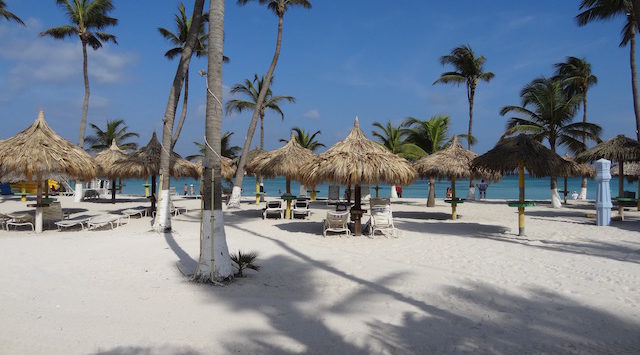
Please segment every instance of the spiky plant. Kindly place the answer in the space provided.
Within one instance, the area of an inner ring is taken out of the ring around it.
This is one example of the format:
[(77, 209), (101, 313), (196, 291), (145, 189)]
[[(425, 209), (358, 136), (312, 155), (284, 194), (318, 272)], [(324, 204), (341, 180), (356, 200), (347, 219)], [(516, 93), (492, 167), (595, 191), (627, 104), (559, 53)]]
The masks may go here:
[(238, 250), (237, 255), (231, 255), (231, 260), (237, 265), (238, 271), (235, 276), (238, 277), (244, 277), (243, 270), (247, 269), (251, 269), (255, 271), (260, 271), (260, 266), (253, 264), (258, 255), (257, 252), (242, 253), (244, 252)]

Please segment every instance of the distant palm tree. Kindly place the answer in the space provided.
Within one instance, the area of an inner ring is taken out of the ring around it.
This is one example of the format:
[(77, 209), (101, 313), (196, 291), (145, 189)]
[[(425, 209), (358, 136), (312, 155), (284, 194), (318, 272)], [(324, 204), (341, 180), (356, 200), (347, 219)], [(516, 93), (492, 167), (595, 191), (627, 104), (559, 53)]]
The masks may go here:
[(636, 17), (640, 11), (640, 3), (636, 0), (582, 0), (579, 9), (584, 10), (575, 17), (580, 27), (592, 22), (607, 20), (623, 16), (626, 20), (621, 32), (622, 38), (619, 46), (623, 47), (630, 43), (630, 62), (633, 98), (634, 110), (636, 122), (636, 128), (637, 140), (640, 140), (640, 99), (638, 89), (637, 75), (635, 55), (636, 55), (636, 34), (639, 19)]
[[(592, 73), (590, 63), (583, 58), (567, 57), (565, 62), (555, 64), (556, 70), (556, 77), (562, 81), (569, 96), (576, 94), (581, 94), (583, 98), (583, 122), (587, 124), (587, 94), (590, 87), (597, 84), (597, 77)], [(587, 191), (587, 177), (583, 177), (581, 185), (580, 199), (586, 199)], [(587, 135), (584, 133), (582, 141), (586, 148), (587, 139)]]
[(4, 0), (0, 0), (0, 17), (4, 17), (7, 20), (16, 22), (24, 26), (25, 25), (23, 21), (16, 15), (6, 9), (6, 4)]
[(99, 152), (109, 148), (114, 140), (119, 148), (130, 151), (137, 149), (138, 145), (134, 142), (124, 142), (134, 137), (139, 137), (139, 134), (134, 132), (128, 132), (128, 128), (123, 119), (117, 119), (111, 121), (107, 120), (105, 130), (94, 124), (90, 124), (90, 126), (94, 131), (95, 135), (86, 136), (85, 143), (90, 151)]
[[(314, 152), (321, 147), (326, 147), (325, 145), (319, 142), (316, 138), (317, 135), (321, 134), (321, 131), (319, 130), (312, 134), (310, 130), (308, 131), (298, 127), (293, 127), (291, 131), (293, 132), (297, 143), (299, 144), (304, 148), (308, 149)], [(281, 139), (278, 141), (285, 143), (289, 141), (288, 139)]]
[(101, 32), (105, 27), (117, 25), (118, 20), (108, 16), (108, 13), (114, 9), (112, 0), (75, 0), (71, 2), (70, 0), (56, 0), (57, 4), (64, 9), (72, 24), (49, 29), (40, 33), (41, 36), (50, 36), (56, 39), (62, 39), (77, 35), (80, 39), (82, 45), (83, 57), (83, 71), (85, 91), (84, 96), (78, 145), (81, 147), (84, 146), (84, 142), (88, 108), (90, 91), (87, 64), (87, 45), (96, 50), (102, 47), (103, 43), (110, 41), (117, 44), (116, 37), (112, 34)]
[[(266, 5), (278, 18), (278, 27), (276, 45), (275, 51), (270, 66), (264, 78), (263, 86), (258, 95), (256, 101), (256, 106), (250, 122), (246, 138), (236, 172), (233, 191), (228, 203), (228, 207), (239, 207), (241, 194), (241, 189), (247, 157), (260, 113), (260, 109), (265, 101), (280, 54), (282, 41), (284, 15), (290, 7), (301, 6), (307, 9), (311, 9), (311, 2), (308, 0), (256, 0), (261, 4)], [(254, 0), (238, 0), (239, 4), (244, 5)]]
[[(227, 115), (235, 111), (239, 113), (248, 110), (254, 110), (256, 109), (260, 94), (265, 84), (265, 77), (260, 78), (255, 73), (253, 81), (246, 79), (243, 84), (236, 84), (231, 90), (231, 94), (242, 94), (246, 100), (236, 99), (229, 100), (226, 104), (226, 111)], [(261, 108), (258, 112), (260, 120), (260, 144), (259, 149), (264, 151), (264, 123), (265, 111), (268, 109), (281, 115), (282, 120), (284, 120), (284, 114), (280, 106), (281, 102), (295, 103), (295, 98), (292, 96), (274, 96), (270, 87), (266, 92)], [(260, 186), (263, 186), (263, 179), (260, 175), (259, 180)]]
[[(589, 139), (596, 141), (601, 131), (600, 127), (596, 124), (581, 122), (572, 122), (579, 106), (583, 99), (582, 94), (578, 93), (568, 96), (562, 81), (551, 78), (537, 78), (523, 88), (520, 95), (522, 100), (521, 106), (504, 106), (499, 114), (504, 115), (513, 113), (519, 116), (510, 118), (507, 124), (506, 136), (522, 133), (529, 134), (539, 141), (547, 140), (551, 149), (555, 154), (557, 146), (561, 145), (565, 146), (573, 153), (585, 150), (585, 145), (581, 138), (585, 136)], [(557, 177), (551, 177), (550, 187), (553, 207), (557, 208), (561, 206), (557, 188)]]
[[(234, 133), (226, 130), (221, 138), (221, 155), (228, 158), (232, 159), (236, 158), (238, 153), (240, 152), (241, 148), (237, 146), (230, 146), (230, 138)], [(193, 142), (198, 148), (199, 154), (190, 155), (184, 158), (190, 161), (196, 161), (201, 160), (204, 156), (206, 148), (205, 144), (197, 142)]]
[[(418, 146), (406, 140), (407, 132), (400, 127), (394, 127), (389, 120), (385, 126), (378, 122), (374, 122), (373, 126), (381, 130), (379, 131), (374, 130), (372, 134), (379, 142), (382, 145), (392, 153), (407, 159), (416, 159), (427, 154), (426, 152)], [(395, 188), (395, 185), (391, 185), (391, 198), (398, 198)]]
[[(487, 58), (483, 56), (476, 56), (472, 49), (469, 45), (463, 45), (453, 49), (450, 54), (441, 57), (440, 61), (442, 65), (453, 65), (454, 71), (442, 73), (441, 75), (433, 84), (441, 83), (446, 84), (452, 83), (458, 85), (465, 83), (469, 105), (469, 117), (468, 136), (472, 138), (474, 97), (477, 85), (480, 81), (488, 82), (496, 76), (491, 72), (485, 71), (483, 67)], [(467, 198), (472, 199), (475, 193), (474, 179), (470, 179), (469, 192)], [(468, 139), (468, 150), (472, 149), (472, 141)]]
[[(433, 116), (428, 120), (424, 121), (413, 117), (406, 118), (401, 127), (405, 127), (406, 140), (418, 146), (427, 154), (432, 154), (444, 148), (450, 139), (448, 131), (450, 121), (449, 116)], [(429, 177), (429, 189), (427, 203), (427, 207), (435, 207), (435, 177)]]

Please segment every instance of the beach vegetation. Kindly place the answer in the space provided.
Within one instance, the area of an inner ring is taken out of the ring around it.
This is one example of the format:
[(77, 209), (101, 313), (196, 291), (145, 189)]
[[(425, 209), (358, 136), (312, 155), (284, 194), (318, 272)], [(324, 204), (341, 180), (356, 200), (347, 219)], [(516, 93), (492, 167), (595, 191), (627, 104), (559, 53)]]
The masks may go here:
[(94, 131), (94, 134), (86, 137), (85, 144), (90, 151), (95, 152), (100, 152), (110, 147), (114, 140), (118, 147), (126, 151), (132, 151), (138, 148), (138, 144), (135, 142), (126, 142), (135, 137), (139, 137), (138, 133), (128, 131), (128, 127), (123, 119), (116, 119), (114, 120), (107, 120), (106, 125), (104, 129), (95, 124), (90, 124), (91, 129)]
[(237, 277), (244, 277), (243, 270), (250, 269), (256, 271), (260, 271), (260, 267), (254, 263), (258, 256), (257, 252), (242, 253), (244, 252), (238, 250), (237, 254), (231, 255), (231, 260), (236, 264), (237, 272), (235, 275)]
[[(237, 146), (231, 146), (230, 138), (234, 133), (229, 131), (225, 131), (221, 138), (221, 156), (226, 157), (232, 159), (236, 159), (237, 155), (241, 148)], [(206, 147), (205, 143), (193, 142), (198, 148), (199, 153), (185, 157), (188, 161), (197, 161), (203, 159), (205, 154)]]
[(8, 10), (7, 11), (6, 3), (4, 0), (0, 0), (0, 17), (3, 17), (5, 20), (12, 21), (24, 26), (25, 25), (23, 21), (16, 15)]
[[(313, 152), (322, 147), (327, 147), (318, 141), (317, 136), (321, 134), (321, 131), (319, 130), (311, 134), (311, 130), (307, 131), (305, 129), (297, 127), (293, 127), (291, 130), (297, 143), (304, 148), (312, 151)], [(287, 143), (289, 139), (280, 139), (279, 141), (283, 143)]]

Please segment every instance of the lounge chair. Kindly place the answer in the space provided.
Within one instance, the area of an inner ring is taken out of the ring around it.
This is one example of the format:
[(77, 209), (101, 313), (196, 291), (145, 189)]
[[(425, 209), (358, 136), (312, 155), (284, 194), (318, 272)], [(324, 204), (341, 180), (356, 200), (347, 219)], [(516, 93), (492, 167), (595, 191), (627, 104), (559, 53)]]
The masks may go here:
[(5, 223), (10, 220), (11, 220), (11, 217), (8, 216), (3, 214), (0, 214), (0, 225), (2, 229), (5, 229)]
[(98, 199), (100, 198), (100, 194), (97, 190), (93, 189), (87, 189), (83, 191), (83, 199)]
[(303, 219), (307, 217), (311, 214), (311, 210), (309, 208), (309, 201), (305, 199), (299, 199), (301, 200), (296, 200), (292, 211), (293, 213), (293, 217), (295, 218), (300, 215)]
[(130, 218), (132, 216), (139, 215), (141, 219), (142, 217), (147, 216), (148, 210), (145, 206), (140, 208), (135, 208), (123, 210), (121, 213), (126, 216)]
[(340, 201), (340, 186), (336, 185), (329, 185), (328, 188), (328, 195), (327, 204), (334, 204)]
[(328, 211), (326, 218), (324, 221), (323, 232), (323, 236), (326, 237), (328, 232), (340, 233), (344, 233), (345, 235), (349, 236), (351, 233), (348, 227), (349, 213), (347, 212), (338, 212)]
[(119, 227), (120, 223), (120, 218), (124, 216), (108, 214), (104, 214), (106, 215), (101, 215), (90, 218), (87, 222), (87, 229), (93, 229), (103, 227), (109, 224), (113, 230), (114, 224)]
[(278, 218), (283, 218), (284, 216), (284, 210), (282, 207), (282, 201), (277, 200), (275, 201), (268, 201), (266, 202), (266, 206), (263, 210), (262, 217), (264, 219), (268, 217), (268, 215), (278, 215)]
[(183, 213), (187, 213), (188, 211), (186, 207), (179, 206), (175, 206), (173, 203), (173, 201), (171, 201), (170, 212), (172, 214), (175, 216), (179, 216), (178, 215)]
[(397, 231), (394, 225), (393, 220), (392, 212), (390, 203), (387, 205), (374, 205), (370, 207), (370, 222), (369, 220), (370, 235), (371, 237), (375, 236), (376, 232), (380, 232), (385, 236), (397, 237)]
[(85, 228), (85, 224), (90, 220), (90, 217), (78, 217), (76, 218), (64, 220), (53, 223), (59, 228), (57, 229), (61, 231), (64, 228), (70, 228), (75, 226), (80, 225), (82, 230), (86, 229)]
[(35, 229), (35, 224), (34, 226), (35, 218), (32, 214), (8, 214), (11, 219), (4, 223), (8, 232), (11, 225), (16, 229), (21, 226), (30, 226), (33, 232)]

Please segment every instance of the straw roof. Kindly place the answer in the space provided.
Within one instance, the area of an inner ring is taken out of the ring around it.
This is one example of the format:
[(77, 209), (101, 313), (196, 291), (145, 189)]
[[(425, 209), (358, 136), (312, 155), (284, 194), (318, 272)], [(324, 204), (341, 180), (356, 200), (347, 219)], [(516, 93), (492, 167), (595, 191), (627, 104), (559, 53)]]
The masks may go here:
[[(144, 147), (130, 154), (125, 159), (121, 159), (113, 163), (113, 173), (119, 177), (129, 177), (142, 178), (159, 174), (160, 166), (160, 158), (163, 148), (154, 132), (148, 144)], [(172, 152), (170, 162), (170, 174), (174, 177), (181, 177), (186, 176), (198, 178), (200, 174), (197, 165), (181, 158), (177, 153)]]
[(452, 142), (444, 149), (422, 158), (414, 162), (413, 166), (420, 177), (434, 177), (439, 179), (446, 178), (454, 178), (458, 179), (465, 178), (480, 178), (492, 181), (500, 180), (503, 176), (499, 173), (492, 173), (485, 170), (472, 171), (471, 162), (478, 156), (471, 151), (464, 149), (457, 139), (457, 135), (454, 135)]
[(503, 138), (497, 143), (495, 147), (484, 154), (474, 159), (472, 164), (474, 169), (485, 169), (506, 174), (515, 172), (518, 168), (520, 163), (524, 163), (524, 166), (531, 176), (539, 177), (556, 175), (557, 176), (563, 176), (571, 173), (571, 164), (566, 161), (556, 154), (528, 135), (522, 134), (517, 136), (508, 138)]
[(0, 145), (0, 178), (4, 181), (24, 180), (29, 181), (53, 178), (69, 177), (85, 181), (94, 178), (97, 172), (96, 164), (89, 154), (81, 148), (64, 139), (48, 126), (45, 120), (44, 112), (40, 110), (36, 120), (32, 125), (16, 135), (3, 141)]
[(640, 144), (638, 141), (628, 138), (623, 135), (618, 135), (616, 137), (601, 143), (593, 147), (578, 155), (577, 160), (583, 162), (595, 161), (602, 158), (609, 160), (618, 162), (621, 161), (640, 161)]
[(578, 163), (571, 157), (566, 153), (562, 158), (567, 162), (571, 163), (571, 171), (569, 175), (565, 175), (568, 177), (591, 177), (595, 176), (595, 170), (589, 165), (585, 163)]
[(373, 184), (383, 182), (393, 184), (407, 185), (414, 181), (418, 175), (408, 161), (390, 152), (379, 143), (369, 140), (359, 127), (358, 117), (356, 117), (353, 129), (344, 141), (338, 142), (311, 162), (304, 165), (300, 172), (299, 180), (308, 185), (313, 185), (320, 182), (326, 181), (344, 185)]
[(115, 173), (113, 168), (115, 162), (122, 159), (126, 159), (127, 153), (121, 150), (117, 145), (115, 139), (113, 139), (111, 146), (96, 155), (95, 161), (98, 166), (98, 175), (106, 177), (113, 179), (118, 177)]
[[(223, 156), (221, 160), (221, 174), (223, 179), (231, 180), (235, 174), (237, 167), (236, 162), (229, 158)], [(203, 169), (203, 163), (201, 159), (197, 164), (198, 170), (200, 175), (202, 175)]]
[(316, 155), (309, 150), (304, 148), (298, 144), (292, 132), (289, 141), (281, 148), (271, 151), (267, 151), (259, 154), (247, 164), (246, 169), (249, 174), (260, 175), (266, 177), (284, 176), (291, 179), (297, 179), (302, 167), (307, 163), (315, 161)]
[[(635, 162), (623, 163), (623, 172), (624, 176), (626, 176), (628, 181), (632, 182), (636, 180), (640, 177), (640, 163)], [(610, 172), (612, 176), (618, 176), (619, 170), (618, 165), (612, 166)]]

